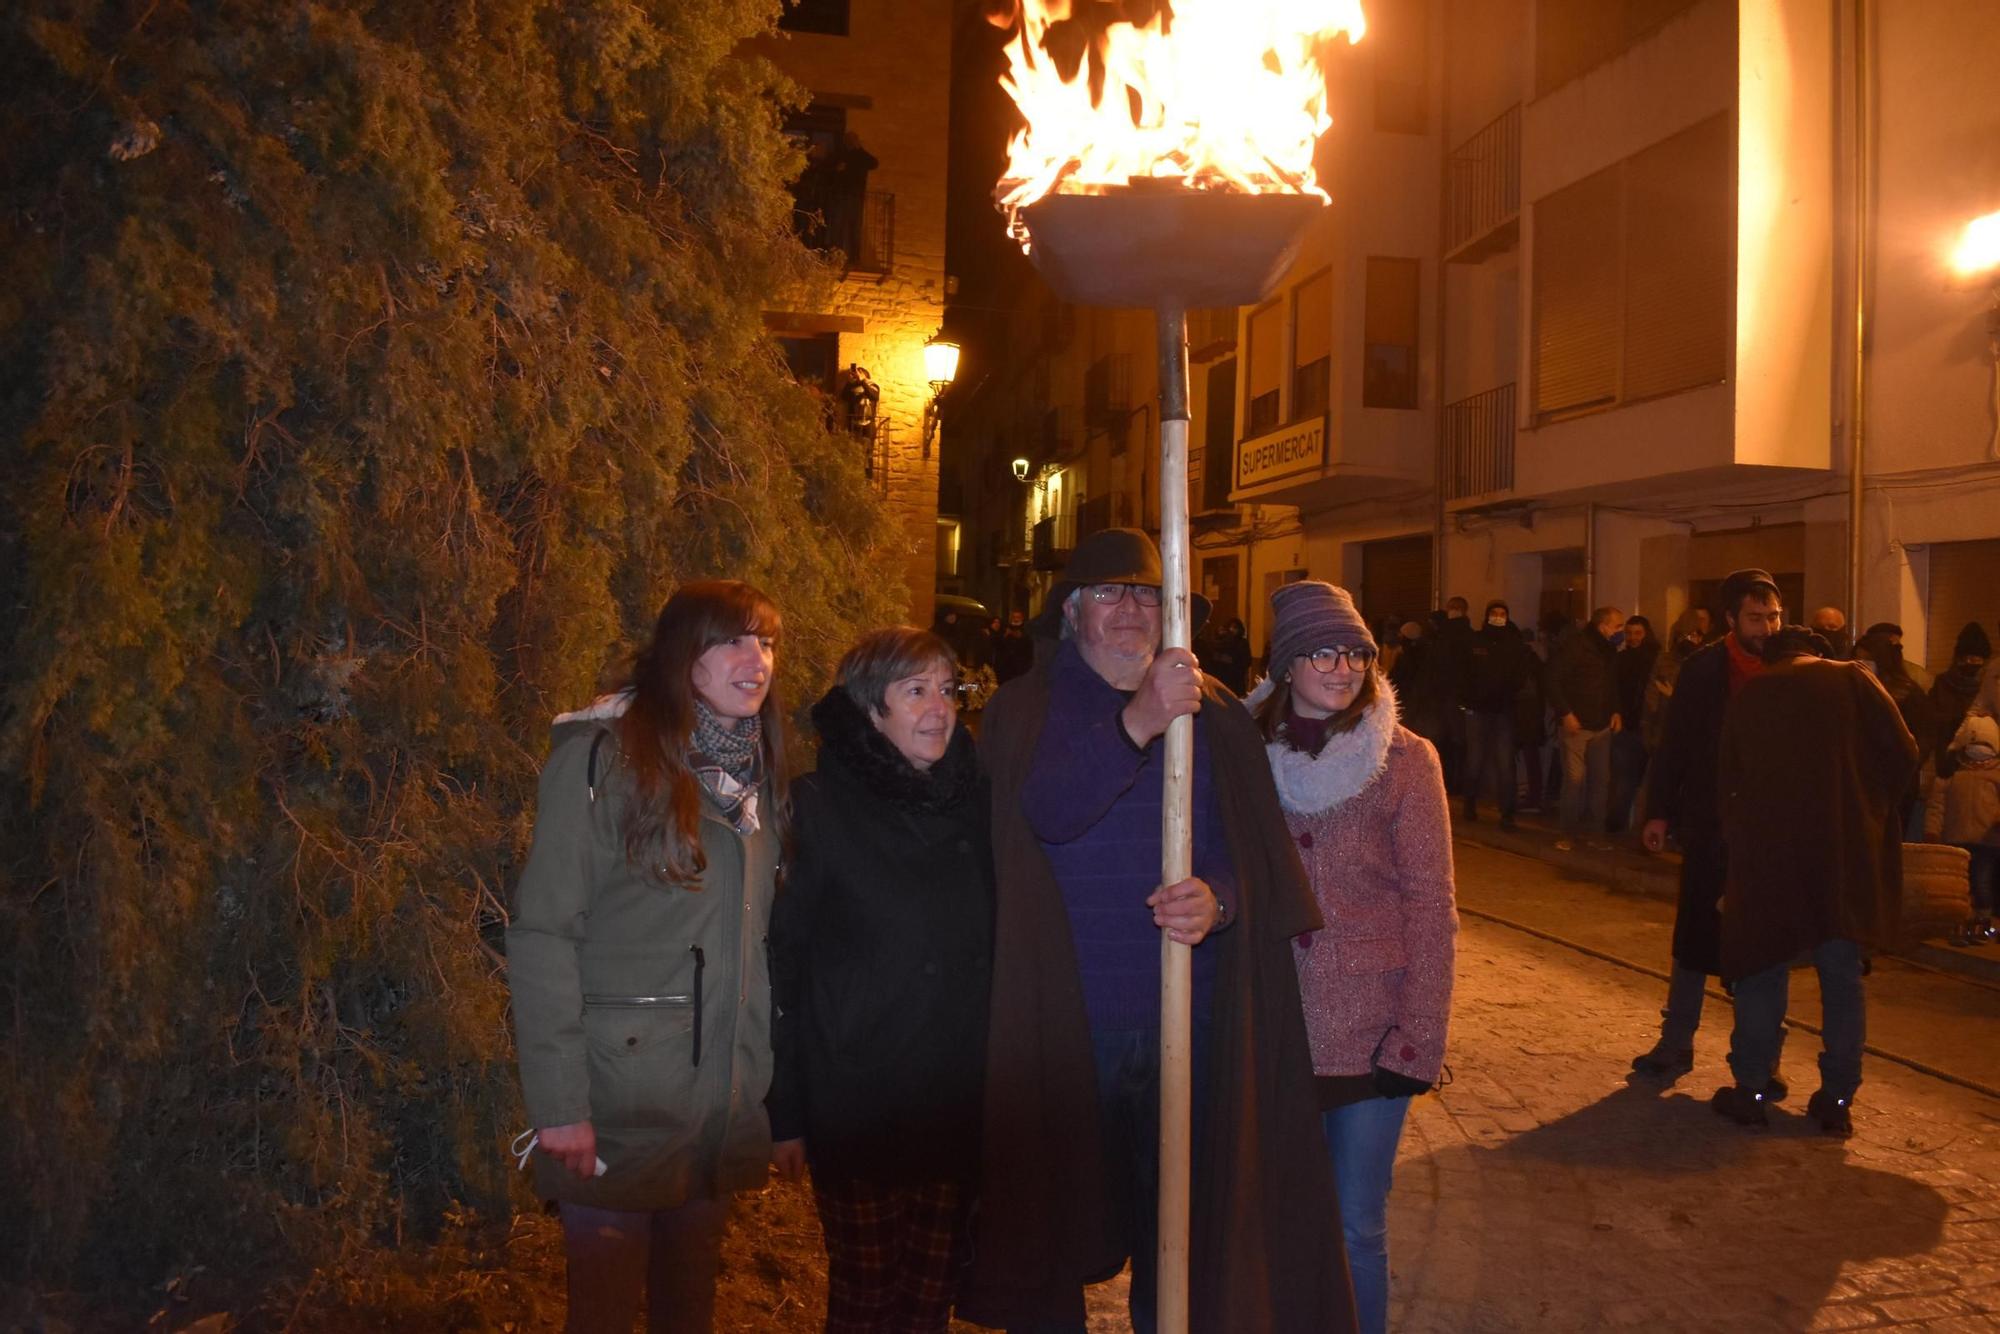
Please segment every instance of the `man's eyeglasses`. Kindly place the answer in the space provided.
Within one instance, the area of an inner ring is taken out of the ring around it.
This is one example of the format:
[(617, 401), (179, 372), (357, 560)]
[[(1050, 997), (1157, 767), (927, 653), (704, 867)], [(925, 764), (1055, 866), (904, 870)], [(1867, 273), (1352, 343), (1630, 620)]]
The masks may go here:
[(1323, 647), (1308, 655), (1308, 660), (1313, 669), (1320, 674), (1330, 674), (1344, 662), (1356, 673), (1365, 673), (1372, 667), (1377, 657), (1375, 649), (1361, 647)]
[(1147, 585), (1099, 584), (1090, 586), (1084, 591), (1091, 601), (1104, 605), (1113, 605), (1122, 602), (1129, 591), (1137, 605), (1148, 607), (1155, 607), (1161, 604), (1162, 591), (1159, 587)]

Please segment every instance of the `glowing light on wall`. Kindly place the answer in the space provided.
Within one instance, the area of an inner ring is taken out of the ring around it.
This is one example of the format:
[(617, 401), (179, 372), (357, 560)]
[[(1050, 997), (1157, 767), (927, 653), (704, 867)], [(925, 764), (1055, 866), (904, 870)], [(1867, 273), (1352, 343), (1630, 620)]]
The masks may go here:
[(1960, 274), (1968, 276), (1979, 274), (2000, 265), (2000, 210), (1972, 220), (1966, 225), (1952, 257), (1952, 265)]

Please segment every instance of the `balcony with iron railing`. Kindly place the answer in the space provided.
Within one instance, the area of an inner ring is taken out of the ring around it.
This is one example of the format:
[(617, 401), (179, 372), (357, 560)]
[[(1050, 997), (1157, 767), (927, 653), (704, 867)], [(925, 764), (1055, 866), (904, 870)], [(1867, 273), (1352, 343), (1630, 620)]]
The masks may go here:
[(1044, 517), (1033, 526), (1031, 540), (1033, 569), (1045, 571), (1059, 571), (1066, 565), (1075, 544), (1077, 523), (1077, 511), (1065, 509)]
[(1447, 500), (1465, 500), (1510, 492), (1514, 485), (1515, 415), (1515, 384), (1508, 383), (1450, 404), (1443, 409), (1445, 441), (1445, 475), (1443, 482)]
[(1114, 493), (1108, 492), (1084, 502), (1077, 510), (1075, 529), (1075, 539), (1080, 541), (1096, 533), (1119, 525), (1119, 497)]
[(1521, 107), (1516, 104), (1453, 150), (1448, 159), (1444, 254), (1449, 262), (1474, 263), (1509, 248), (1518, 242), (1520, 206)]
[(891, 192), (869, 191), (860, 194), (820, 191), (802, 183), (795, 187), (794, 232), (807, 246), (828, 256), (838, 251), (845, 259), (844, 274), (883, 275), (892, 272), (894, 257), (895, 197)]

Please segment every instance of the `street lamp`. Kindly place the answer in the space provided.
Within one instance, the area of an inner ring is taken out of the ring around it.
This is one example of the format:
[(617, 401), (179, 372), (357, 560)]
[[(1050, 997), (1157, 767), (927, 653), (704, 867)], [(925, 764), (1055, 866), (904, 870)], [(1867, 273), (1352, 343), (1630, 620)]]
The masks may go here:
[(1026, 482), (1030, 471), (1030, 461), (1024, 457), (1016, 457), (1011, 462), (1012, 474), (1017, 482)]
[(945, 337), (941, 332), (928, 341), (923, 349), (926, 375), (931, 391), (931, 396), (925, 407), (923, 433), (924, 454), (927, 459), (939, 425), (939, 400), (942, 393), (955, 379), (960, 357), (960, 344)]
[(1974, 219), (1967, 223), (1952, 257), (1952, 266), (1964, 277), (1988, 276), (1992, 279), (1991, 298), (1986, 318), (1989, 356), (1993, 363), (1992, 384), (1992, 409), (1995, 415), (1995, 428), (1988, 444), (1988, 458), (2000, 460), (2000, 210)]

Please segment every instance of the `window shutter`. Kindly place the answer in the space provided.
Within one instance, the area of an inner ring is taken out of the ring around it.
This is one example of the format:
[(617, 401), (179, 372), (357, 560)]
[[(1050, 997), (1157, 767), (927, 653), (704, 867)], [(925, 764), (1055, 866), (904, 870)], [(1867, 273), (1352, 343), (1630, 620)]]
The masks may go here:
[(1621, 399), (1630, 401), (1722, 381), (1728, 373), (1734, 287), (1734, 194), (1730, 116), (1724, 113), (1641, 152), (1626, 164), (1627, 275), (1624, 318), (1625, 368)]
[(1296, 286), (1294, 297), (1294, 368), (1304, 366), (1329, 355), (1332, 338), (1332, 307), (1330, 271), (1324, 269)]
[(2000, 538), (1971, 541), (1932, 543), (1929, 548), (1928, 624), (1925, 665), (1934, 673), (1945, 671), (1952, 663), (1952, 651), (1959, 632), (1967, 622), (1978, 621), (1996, 644), (2000, 646), (2000, 627), (1994, 622), (2000, 611), (1995, 594), (2000, 588)]
[(1249, 320), (1248, 338), (1249, 344), (1248, 395), (1252, 399), (1280, 390), (1285, 374), (1283, 338), (1284, 302), (1277, 298), (1254, 311)]
[(1619, 168), (1613, 167), (1571, 185), (1538, 202), (1534, 210), (1535, 408), (1537, 415), (1561, 414), (1612, 401), (1617, 396), (1620, 286), (1619, 225)]
[(1399, 618), (1398, 622), (1424, 619), (1430, 609), (1432, 568), (1431, 537), (1424, 535), (1362, 543), (1362, 613), (1371, 626), (1385, 617)]

